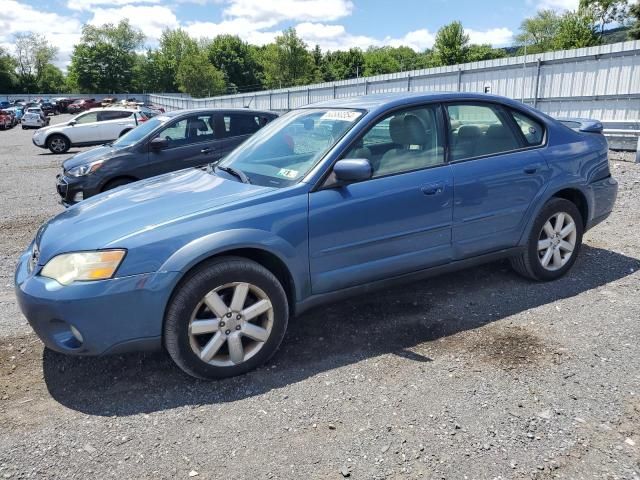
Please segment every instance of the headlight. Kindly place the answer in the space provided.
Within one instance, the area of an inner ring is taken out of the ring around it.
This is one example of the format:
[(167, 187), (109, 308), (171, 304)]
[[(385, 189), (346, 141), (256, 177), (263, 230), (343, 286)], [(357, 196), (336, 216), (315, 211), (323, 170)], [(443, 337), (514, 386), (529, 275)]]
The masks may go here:
[(102, 165), (104, 161), (100, 160), (86, 165), (82, 165), (69, 169), (66, 173), (74, 177), (78, 177), (85, 176), (94, 172), (99, 169)]
[(40, 274), (42, 276), (54, 279), (63, 285), (68, 285), (76, 281), (83, 281), (100, 280), (112, 278), (121, 262), (126, 254), (126, 250), (103, 250), (105, 251), (82, 252), (70, 253), (57, 255), (53, 258), (45, 265)]

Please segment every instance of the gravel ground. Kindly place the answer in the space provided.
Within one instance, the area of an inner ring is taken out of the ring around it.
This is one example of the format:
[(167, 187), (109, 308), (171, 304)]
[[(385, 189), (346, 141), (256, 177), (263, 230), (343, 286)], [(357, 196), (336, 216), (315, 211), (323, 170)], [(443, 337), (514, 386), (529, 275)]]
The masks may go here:
[(15, 129), (0, 133), (0, 199), (2, 206), (0, 237), (0, 477), (5, 478), (409, 478), (489, 478), (640, 479), (640, 330), (639, 319), (640, 217), (640, 167), (612, 153), (612, 170), (621, 187), (615, 214), (585, 236), (585, 246), (570, 276), (549, 284), (534, 284), (520, 278), (500, 262), (336, 304), (308, 313), (293, 321), (280, 351), (268, 365), (243, 377), (211, 383), (197, 381), (181, 373), (163, 353), (102, 358), (72, 358), (45, 351), (19, 312), (12, 293), (12, 273), (17, 254), (27, 245), (40, 223), (59, 211), (53, 180), (65, 156), (55, 156), (30, 144), (31, 132)]

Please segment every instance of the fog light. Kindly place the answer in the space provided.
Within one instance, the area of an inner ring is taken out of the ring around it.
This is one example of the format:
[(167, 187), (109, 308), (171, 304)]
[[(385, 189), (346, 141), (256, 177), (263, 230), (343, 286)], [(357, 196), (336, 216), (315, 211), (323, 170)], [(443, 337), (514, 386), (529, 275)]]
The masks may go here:
[(72, 325), (69, 326), (71, 327), (69, 327), (72, 334), (80, 343), (83, 343), (83, 339), (82, 335), (76, 327)]
[(73, 200), (75, 202), (79, 202), (83, 200), (83, 192), (78, 192), (74, 195)]

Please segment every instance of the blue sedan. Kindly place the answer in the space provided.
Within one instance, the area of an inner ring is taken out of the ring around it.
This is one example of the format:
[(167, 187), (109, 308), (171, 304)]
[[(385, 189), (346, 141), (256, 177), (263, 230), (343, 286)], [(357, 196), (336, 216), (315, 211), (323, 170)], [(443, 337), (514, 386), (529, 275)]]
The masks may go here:
[(583, 233), (608, 217), (614, 205), (618, 184), (610, 175), (607, 144), (598, 122), (577, 120), (564, 124), (518, 102), (496, 96), (456, 93), (369, 96), (328, 101), (290, 112), (260, 130), (217, 165), (171, 173), (115, 189), (79, 203), (43, 225), (19, 262), (15, 276), (16, 290), (21, 309), (47, 347), (68, 354), (95, 355), (164, 347), (179, 367), (197, 378), (220, 378), (244, 373), (268, 361), (281, 343), (290, 318), (313, 306), (358, 293), (506, 257), (518, 273), (537, 281), (553, 281), (569, 271), (579, 254)]

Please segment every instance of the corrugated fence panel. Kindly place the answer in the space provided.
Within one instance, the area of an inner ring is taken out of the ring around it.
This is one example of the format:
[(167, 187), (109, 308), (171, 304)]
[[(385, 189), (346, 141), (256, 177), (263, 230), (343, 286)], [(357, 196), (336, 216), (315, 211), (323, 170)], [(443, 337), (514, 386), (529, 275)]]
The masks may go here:
[[(417, 92), (442, 91), (484, 92), (487, 87), (491, 93), (525, 101), (554, 116), (577, 116), (598, 118), (602, 120), (629, 120), (640, 119), (640, 40), (594, 47), (507, 58), (397, 73), (305, 86), (261, 92), (215, 97), (203, 100), (207, 106), (226, 107), (247, 107), (281, 111), (335, 98), (345, 98), (366, 94), (413, 91)], [(168, 109), (189, 108), (202, 102), (184, 98), (176, 99), (167, 94), (148, 95), (149, 101)]]

